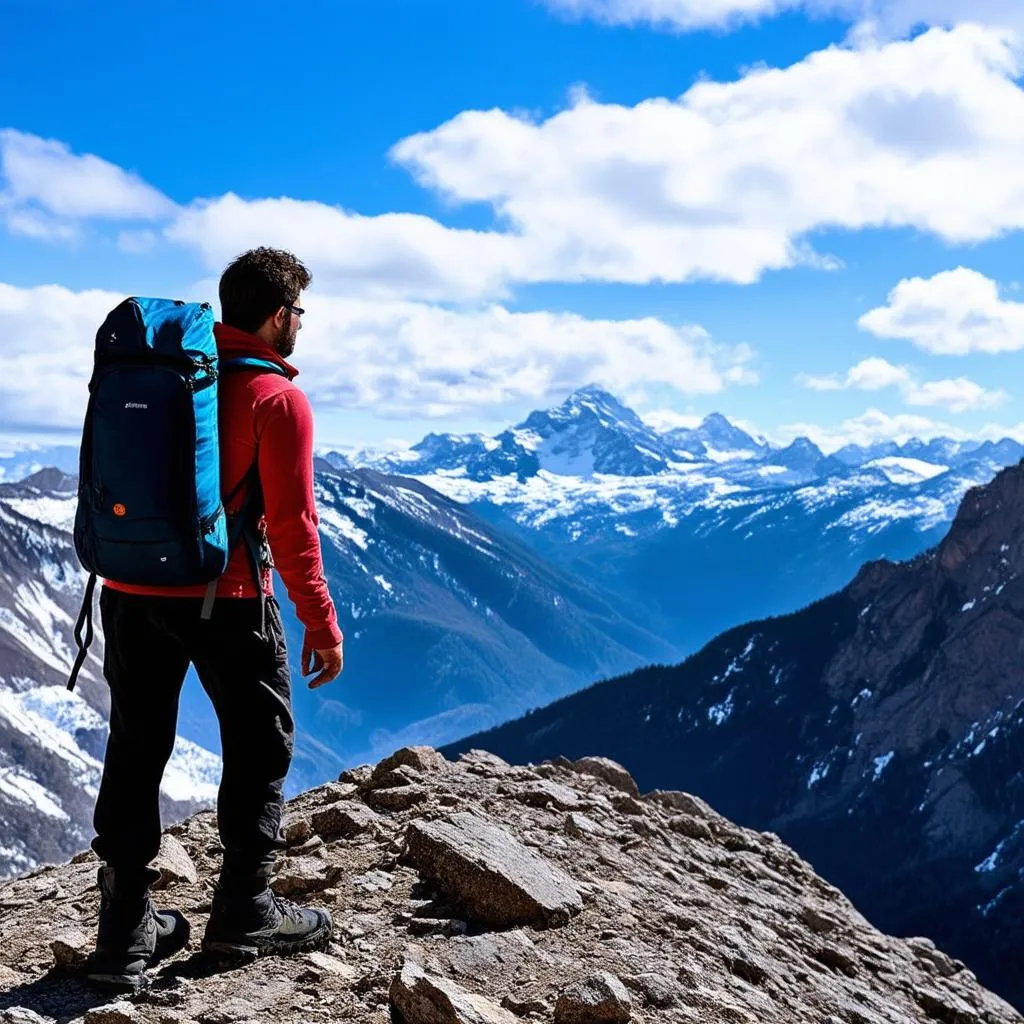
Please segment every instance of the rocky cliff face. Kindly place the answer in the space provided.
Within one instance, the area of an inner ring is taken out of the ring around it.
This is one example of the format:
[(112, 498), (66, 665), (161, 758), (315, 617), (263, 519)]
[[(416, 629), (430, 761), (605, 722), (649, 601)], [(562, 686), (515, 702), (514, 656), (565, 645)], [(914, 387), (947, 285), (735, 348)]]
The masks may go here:
[(280, 893), (330, 906), (335, 917), (335, 938), (328, 952), (265, 961), (224, 972), (196, 954), (220, 853), (212, 813), (202, 812), (168, 830), (160, 859), (160, 905), (180, 907), (193, 922), (193, 944), (158, 969), (151, 988), (134, 1002), (108, 1002), (80, 984), (75, 971), (92, 940), (98, 898), (92, 854), (0, 886), (0, 1022), (211, 1024), (339, 1020), (417, 1024), (515, 1024), (517, 1020), (622, 1024), (628, 1021), (749, 1024), (1022, 1024), (1014, 1009), (979, 986), (971, 972), (923, 938), (899, 940), (881, 934), (774, 834), (741, 829), (684, 792), (655, 790), (642, 794), (623, 767), (600, 756), (516, 766), (477, 748), (450, 762), (430, 747), (412, 747), (343, 773), (340, 779), (293, 799), (284, 826), (291, 850), (280, 860), (274, 886)]
[(846, 589), (796, 614), (758, 622), (726, 632), (681, 666), (657, 666), (589, 688), (497, 729), (442, 748), (452, 758), (468, 746), (485, 746), (515, 761), (602, 749), (628, 767), (643, 785), (688, 788), (746, 825), (776, 831), (848, 893), (875, 924), (900, 934), (929, 934), (969, 963), (987, 983), (1024, 1007), (1024, 948), (1020, 931), (1024, 902), (1024, 465), (1004, 470), (990, 485), (969, 491), (947, 536), (938, 547), (906, 563), (876, 562), (866, 566)]

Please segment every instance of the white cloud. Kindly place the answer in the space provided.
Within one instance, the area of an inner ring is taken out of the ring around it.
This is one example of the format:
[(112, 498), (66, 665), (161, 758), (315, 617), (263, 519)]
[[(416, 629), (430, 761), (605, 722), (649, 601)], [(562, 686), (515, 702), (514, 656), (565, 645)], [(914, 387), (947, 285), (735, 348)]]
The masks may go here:
[(317, 286), (350, 296), (458, 300), (505, 293), (508, 280), (529, 278), (527, 254), (518, 238), (498, 232), (451, 229), (423, 215), (393, 213), (368, 217), (321, 203), (287, 198), (246, 200), (230, 193), (220, 198), (191, 204), (166, 231), (171, 240), (197, 249), (208, 268), (219, 269), (243, 250), (260, 244), (291, 249), (311, 267)]
[(656, 431), (661, 433), (678, 428), (694, 429), (699, 426), (703, 419), (702, 416), (691, 414), (683, 414), (671, 409), (658, 409), (639, 413), (640, 418)]
[(784, 69), (755, 68), (733, 82), (698, 82), (677, 100), (651, 99), (630, 107), (595, 102), (582, 92), (568, 109), (537, 123), (499, 110), (464, 112), (436, 129), (409, 137), (393, 147), (393, 157), (451, 202), (488, 203), (529, 254), (523, 267), (530, 280), (604, 280), (637, 283), (710, 278), (749, 284), (767, 270), (816, 260), (806, 239), (823, 228), (915, 227), (951, 242), (979, 241), (1024, 225), (1024, 190), (1018, 170), (1024, 160), (1024, 93), (1014, 79), (1021, 69), (1010, 36), (966, 24), (952, 31), (934, 30), (904, 42), (828, 48)]
[(55, 284), (23, 289), (0, 282), (0, 352), (5, 372), (0, 377), (0, 423), (7, 428), (30, 429), (81, 428), (84, 415), (95, 333), (106, 315), (125, 296), (98, 290), (75, 292)]
[(705, 28), (724, 28), (769, 17), (787, 10), (804, 10), (811, 14), (838, 15), (853, 21), (871, 21), (890, 33), (903, 33), (919, 25), (953, 25), (965, 21), (1001, 26), (1016, 27), (1024, 24), (1024, 13), (1018, 0), (543, 0), (551, 10), (573, 17), (588, 17), (607, 24), (631, 25), (644, 24), (672, 31), (687, 31)]
[(824, 391), (843, 390), (853, 388), (863, 390), (879, 390), (896, 385), (906, 384), (910, 379), (910, 372), (905, 368), (896, 366), (881, 358), (871, 357), (862, 361), (851, 368), (843, 379), (834, 376), (824, 377), (803, 374), (799, 374), (796, 381), (813, 390)]
[(936, 29), (907, 41), (878, 44), (864, 34), (856, 44), (829, 47), (783, 69), (756, 67), (732, 82), (700, 81), (677, 99), (653, 98), (630, 107), (593, 101), (580, 89), (567, 109), (537, 122), (499, 110), (463, 112), (443, 125), (400, 141), (390, 154), (423, 184), (454, 204), (484, 204), (493, 212), (493, 226), (484, 230), (455, 229), (427, 216), (403, 213), (368, 216), (323, 203), (282, 197), (246, 199), (230, 194), (174, 207), (159, 191), (98, 157), (73, 155), (63, 143), (5, 132), (9, 184), (0, 215), (31, 212), (38, 218), (20, 229), (54, 234), (84, 216), (169, 218), (168, 237), (197, 251), (211, 271), (254, 243), (289, 247), (310, 263), (318, 284), (344, 296), (464, 302), (506, 296), (518, 283), (604, 281), (640, 284), (709, 279), (751, 284), (768, 270), (801, 264), (831, 268), (836, 262), (813, 251), (810, 241), (819, 230), (912, 227), (953, 243), (981, 241), (1024, 226), (1024, 92), (1015, 79), (1023, 69), (1010, 35), (965, 24), (951, 31)]
[(894, 365), (882, 358), (870, 357), (853, 366), (843, 378), (833, 376), (823, 377), (801, 374), (797, 376), (796, 381), (813, 390), (826, 391), (855, 389), (876, 392), (893, 386), (899, 388), (906, 403), (913, 406), (942, 407), (953, 413), (957, 413), (993, 407), (1005, 402), (1009, 396), (1003, 389), (989, 390), (965, 378), (950, 379), (918, 383), (908, 368)]
[(875, 408), (870, 408), (862, 414), (834, 425), (828, 426), (805, 422), (786, 424), (771, 432), (772, 438), (785, 445), (800, 436), (807, 436), (826, 453), (831, 453), (848, 444), (869, 445), (880, 441), (893, 440), (903, 443), (915, 436), (926, 440), (933, 437), (946, 436), (961, 439), (966, 437), (963, 431), (950, 425), (912, 414), (889, 415)]
[(786, 444), (800, 436), (807, 436), (826, 453), (831, 453), (848, 444), (868, 445), (882, 441), (892, 440), (902, 444), (914, 437), (928, 440), (938, 437), (946, 437), (956, 440), (1000, 440), (1009, 436), (1024, 444), (1024, 421), (1011, 426), (990, 423), (981, 428), (969, 430), (916, 414), (889, 415), (875, 408), (870, 408), (862, 414), (833, 425), (823, 425), (805, 422), (797, 422), (784, 425), (769, 433), (776, 443)]
[(300, 334), (296, 358), (304, 371), (303, 386), (323, 406), (364, 409), (386, 417), (445, 417), (473, 412), (494, 415), (495, 409), (527, 400), (562, 400), (567, 392), (585, 383), (596, 382), (619, 394), (647, 384), (668, 385), (685, 394), (708, 394), (723, 391), (734, 368), (743, 368), (753, 353), (745, 346), (730, 348), (714, 344), (701, 327), (675, 327), (654, 318), (619, 321), (586, 319), (577, 315), (542, 312), (513, 313), (499, 306), (459, 311), (421, 303), (368, 301), (310, 294), (306, 304), (317, 312)]
[[(310, 291), (304, 303), (313, 315), (300, 333), (295, 359), (302, 372), (299, 383), (321, 408), (367, 411), (379, 417), (438, 418), (462, 414), (495, 415), (495, 410), (527, 400), (561, 400), (573, 389), (593, 380), (619, 393), (649, 383), (668, 385), (685, 394), (715, 394), (727, 387), (729, 372), (754, 356), (749, 348), (716, 345), (699, 326), (672, 326), (653, 318), (620, 321), (592, 320), (569, 314), (513, 313), (497, 305), (463, 312), (421, 303), (345, 299)], [(0, 378), (0, 424), (21, 429), (81, 427), (96, 330), (108, 312), (125, 296), (103, 291), (74, 292), (56, 285), (23, 289), (0, 283), (0, 352), (6, 372)]]
[(926, 279), (918, 277), (903, 280), (890, 292), (886, 305), (869, 311), (860, 318), (859, 326), (879, 337), (906, 340), (931, 353), (947, 355), (963, 355), (975, 352), (996, 353), (1024, 349), (1024, 303), (1001, 299), (996, 283), (978, 272), (962, 267)]
[(904, 390), (904, 397), (908, 405), (926, 407), (942, 407), (953, 413), (959, 413), (995, 407), (1004, 403), (1010, 397), (1004, 389), (988, 390), (963, 377), (908, 385)]
[(176, 207), (169, 199), (136, 175), (92, 154), (75, 155), (65, 143), (7, 129), (0, 132), (0, 213), (12, 232), (50, 240), (65, 240), (74, 237), (76, 222), (89, 218), (120, 220), (157, 220), (170, 216)]

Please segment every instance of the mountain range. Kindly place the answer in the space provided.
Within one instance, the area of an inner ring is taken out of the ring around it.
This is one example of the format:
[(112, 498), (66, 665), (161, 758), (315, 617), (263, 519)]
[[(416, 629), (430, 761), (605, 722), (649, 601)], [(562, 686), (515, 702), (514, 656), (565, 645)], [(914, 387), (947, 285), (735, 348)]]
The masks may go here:
[[(317, 459), (316, 485), (325, 564), (346, 638), (346, 671), (333, 686), (310, 692), (292, 666), (299, 735), (288, 791), (294, 793), (334, 776), (346, 765), (378, 758), (403, 743), (443, 744), (506, 721), (587, 685), (649, 664), (678, 662), (718, 633), (740, 622), (796, 609), (848, 583), (864, 562), (878, 557), (910, 558), (942, 537), (965, 490), (992, 477), (1009, 446), (934, 446), (927, 454), (947, 457), (945, 468), (908, 455), (862, 451), (862, 465), (841, 465), (799, 443), (778, 450), (714, 415), (687, 437), (659, 442), (672, 467), (650, 476), (629, 475), (629, 448), (650, 440), (648, 426), (608, 394), (589, 387), (505, 433), (509, 472), (473, 480), (458, 467), (414, 475), (408, 458), (392, 468), (355, 464), (361, 460)], [(0, 488), (7, 570), (0, 580), (0, 700), (35, 689), (60, 702), (82, 583), (68, 532), (74, 515), (74, 480), (55, 469)], [(182, 695), (178, 730), (194, 747), (190, 794), (209, 794), (220, 740), (206, 696), (192, 677)], [(82, 714), (105, 714), (99, 642), (71, 708)], [(89, 749), (72, 714), (37, 701), (33, 709), (89, 753), (94, 774), (102, 747), (102, 721)], [(617, 467), (624, 472), (571, 476), (531, 467), (514, 442), (527, 432), (544, 440), (532, 454), (543, 465)], [(22, 771), (41, 741), (11, 740), (5, 769)], [(60, 797), (55, 766), (32, 773), (40, 802)], [(41, 842), (15, 852), (27, 862), (58, 856), (63, 851)], [(300, 650), (301, 630), (283, 599), (290, 650)], [(801, 483), (778, 484), (785, 472), (832, 474)], [(491, 457), (502, 446), (477, 439), (476, 455)], [(87, 830), (87, 798), (82, 798), (75, 827)], [(16, 853), (0, 854), (0, 870), (12, 870)], [(434, 434), (435, 454), (455, 442)], [(767, 463), (768, 458), (796, 464), (797, 470)]]
[(878, 561), (865, 565), (846, 588), (790, 615), (768, 618), (731, 629), (677, 666), (656, 665), (597, 684), (512, 721), (440, 748), (448, 758), (478, 746), (515, 761), (577, 756), (598, 748), (627, 767), (641, 787), (686, 788), (748, 827), (777, 832), (849, 896), (876, 925), (895, 934), (929, 936), (1017, 1006), (1024, 1006), (1024, 955), (1020, 927), (1024, 912), (1024, 508), (1024, 463), (967, 494), (947, 535), (937, 546), (904, 563)]

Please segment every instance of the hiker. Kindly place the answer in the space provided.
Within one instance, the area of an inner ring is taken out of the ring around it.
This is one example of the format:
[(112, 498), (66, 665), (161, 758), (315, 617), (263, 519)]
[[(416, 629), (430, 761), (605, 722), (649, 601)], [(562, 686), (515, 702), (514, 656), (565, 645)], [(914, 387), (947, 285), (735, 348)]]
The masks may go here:
[(277, 852), (285, 846), (280, 829), (284, 781), (292, 758), (294, 737), (288, 659), (279, 605), (272, 593), (271, 567), (275, 564), (305, 632), (300, 668), (312, 689), (333, 681), (343, 669), (342, 635), (324, 576), (313, 491), (313, 419), (308, 399), (292, 381), (298, 372), (286, 359), (293, 352), (304, 311), (297, 303), (312, 278), (303, 264), (287, 251), (259, 247), (238, 257), (224, 270), (219, 286), (223, 322), (212, 324), (218, 359), (235, 361), (237, 373), (220, 373), (218, 407), (221, 489), (227, 514), (247, 507), (262, 548), (258, 563), (242, 543), (233, 548), (209, 609), (204, 606), (215, 585), (142, 586), (105, 579), (99, 600), (105, 640), (104, 674), (110, 689), (110, 730), (94, 817), (101, 897), (97, 945), (86, 976), (95, 983), (134, 991), (146, 984), (145, 968), (187, 944), (189, 924), (178, 911), (155, 911), (147, 890), (160, 874), (148, 865), (158, 853), (161, 834), (159, 795), (162, 776), (176, 739), (178, 697), (191, 662), (219, 718), (223, 768), (217, 803), (218, 829), (224, 853), (202, 949), (221, 957), (247, 957), (325, 949), (331, 939), (332, 919), (325, 909), (304, 909), (275, 895), (267, 884)]

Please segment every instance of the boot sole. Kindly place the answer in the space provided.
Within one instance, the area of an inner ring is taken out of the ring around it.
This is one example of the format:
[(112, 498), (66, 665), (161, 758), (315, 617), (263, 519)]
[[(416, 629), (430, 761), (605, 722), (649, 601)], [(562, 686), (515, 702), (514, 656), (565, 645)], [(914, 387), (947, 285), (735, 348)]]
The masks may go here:
[(311, 934), (300, 939), (288, 940), (273, 938), (232, 941), (203, 939), (201, 950), (208, 956), (234, 962), (250, 963), (263, 956), (276, 955), (288, 955), (306, 952), (321, 951), (329, 945), (333, 930), (333, 923), (327, 923)]
[(144, 973), (139, 975), (131, 975), (97, 972), (86, 974), (86, 979), (91, 986), (107, 991), (136, 994), (148, 989), (153, 979)]

